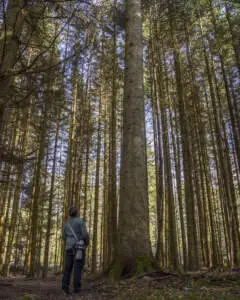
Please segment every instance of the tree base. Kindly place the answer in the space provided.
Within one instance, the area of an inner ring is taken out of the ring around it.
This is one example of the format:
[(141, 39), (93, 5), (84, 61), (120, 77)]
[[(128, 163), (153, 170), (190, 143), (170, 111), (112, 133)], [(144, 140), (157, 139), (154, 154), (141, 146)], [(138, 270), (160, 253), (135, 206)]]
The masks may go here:
[(110, 267), (107, 272), (108, 273), (108, 277), (115, 280), (119, 280), (122, 278), (129, 278), (141, 275), (142, 274), (152, 272), (158, 270), (160, 270), (160, 268), (155, 260), (148, 257), (144, 257), (142, 258), (138, 258), (133, 261), (127, 261), (123, 262), (119, 261), (116, 260)]

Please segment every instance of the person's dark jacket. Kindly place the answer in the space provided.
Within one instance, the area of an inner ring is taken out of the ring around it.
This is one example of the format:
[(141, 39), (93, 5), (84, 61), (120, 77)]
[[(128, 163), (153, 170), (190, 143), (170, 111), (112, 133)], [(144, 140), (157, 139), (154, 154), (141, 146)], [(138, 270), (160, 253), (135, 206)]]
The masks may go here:
[(76, 216), (77, 217), (71, 217), (65, 224), (63, 230), (63, 240), (65, 241), (66, 245), (66, 249), (70, 249), (73, 248), (73, 247), (76, 242), (75, 238), (68, 225), (69, 222), (76, 235), (78, 239), (78, 240), (83, 239), (87, 247), (89, 244), (89, 235), (85, 223), (80, 217)]

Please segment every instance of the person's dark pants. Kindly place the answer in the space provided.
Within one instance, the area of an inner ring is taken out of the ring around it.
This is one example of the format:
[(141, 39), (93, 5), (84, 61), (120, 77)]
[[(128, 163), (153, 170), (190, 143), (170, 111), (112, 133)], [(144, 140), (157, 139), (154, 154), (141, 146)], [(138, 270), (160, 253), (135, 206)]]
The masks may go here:
[(62, 287), (64, 291), (69, 292), (69, 288), (72, 270), (74, 267), (74, 273), (73, 284), (74, 292), (77, 293), (80, 291), (81, 285), (81, 278), (82, 272), (85, 262), (85, 252), (82, 260), (75, 260), (73, 251), (71, 248), (70, 250), (66, 250), (65, 265), (62, 282)]

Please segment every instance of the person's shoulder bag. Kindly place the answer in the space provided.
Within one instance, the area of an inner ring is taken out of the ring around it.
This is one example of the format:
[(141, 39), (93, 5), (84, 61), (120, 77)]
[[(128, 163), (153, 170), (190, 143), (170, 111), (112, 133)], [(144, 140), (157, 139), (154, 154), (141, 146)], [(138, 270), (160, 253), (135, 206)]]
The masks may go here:
[(77, 260), (82, 260), (83, 258), (83, 252), (85, 249), (85, 244), (84, 240), (80, 239), (79, 241), (75, 232), (69, 222), (68, 224), (67, 224), (74, 237), (75, 241), (74, 247), (73, 248), (76, 261)]

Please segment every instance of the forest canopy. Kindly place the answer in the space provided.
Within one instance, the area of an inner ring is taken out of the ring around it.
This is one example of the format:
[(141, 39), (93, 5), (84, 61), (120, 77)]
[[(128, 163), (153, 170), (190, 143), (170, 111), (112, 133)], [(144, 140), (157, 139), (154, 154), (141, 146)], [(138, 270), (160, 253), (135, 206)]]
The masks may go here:
[(59, 271), (63, 264), (62, 226), (68, 217), (68, 209), (73, 204), (78, 206), (81, 218), (86, 222), (90, 235), (90, 245), (88, 249), (88, 270), (94, 273), (108, 270), (115, 277), (128, 273), (139, 273), (151, 270), (157, 266), (170, 270), (197, 270), (201, 268), (240, 267), (240, 104), (240, 7), (238, 1), (222, 0), (56, 0), (3, 0), (0, 9), (0, 272), (5, 276), (15, 268), (31, 277), (40, 276), (46, 278), (49, 270)]

